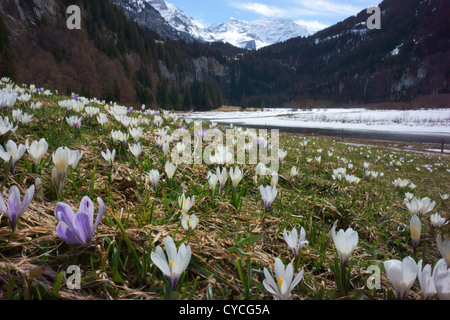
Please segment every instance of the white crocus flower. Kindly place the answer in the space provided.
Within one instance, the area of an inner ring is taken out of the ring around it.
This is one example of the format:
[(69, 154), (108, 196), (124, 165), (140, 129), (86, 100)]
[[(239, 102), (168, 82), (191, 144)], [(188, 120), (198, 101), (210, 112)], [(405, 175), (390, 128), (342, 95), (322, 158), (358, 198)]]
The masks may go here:
[(143, 150), (142, 146), (138, 143), (137, 143), (133, 145), (128, 146), (131, 152), (134, 156), (136, 161), (138, 161), (139, 156), (142, 154)]
[(421, 205), (420, 208), (419, 212), (420, 216), (422, 216), (429, 212), (433, 210), (436, 204), (436, 201), (431, 201), (430, 198), (426, 197), (420, 200)]
[(198, 218), (195, 214), (189, 215), (185, 214), (187, 215), (183, 215), (183, 217), (181, 223), (184, 229), (187, 230), (189, 229), (194, 230), (198, 224), (199, 223), (199, 219)]
[(267, 174), (267, 169), (265, 165), (263, 163), (259, 162), (257, 166), (255, 168), (255, 173), (259, 176), (263, 176)]
[(280, 161), (283, 161), (287, 154), (287, 152), (281, 149), (278, 149), (278, 156)]
[(320, 165), (321, 161), (321, 156), (317, 156), (319, 157), (315, 157), (316, 162)]
[(107, 114), (103, 113), (99, 113), (97, 116), (97, 120), (102, 127), (108, 122), (108, 119)]
[(133, 138), (136, 143), (137, 143), (142, 136), (143, 136), (143, 132), (142, 128), (138, 127), (140, 128), (129, 128), (129, 132), (130, 134)]
[(195, 195), (191, 197), (186, 197), (184, 193), (180, 196), (179, 195), (178, 201), (179, 207), (183, 214), (187, 214), (187, 213), (191, 208), (193, 205), (195, 201)]
[(406, 194), (405, 192), (405, 199), (404, 203), (409, 202), (414, 199), (414, 195), (411, 193), (407, 192)]
[(265, 281), (264, 279), (263, 284), (266, 290), (281, 300), (288, 300), (293, 289), (302, 279), (304, 272), (303, 268), (294, 279), (293, 265), (289, 263), (286, 267), (279, 258), (276, 258), (275, 263), (275, 280), (266, 268), (264, 268)]
[(168, 178), (168, 179), (172, 179), (177, 168), (177, 165), (175, 165), (172, 163), (168, 161), (165, 164), (165, 171)]
[(169, 235), (165, 240), (165, 246), (167, 258), (160, 246), (157, 247), (155, 251), (151, 253), (151, 259), (154, 264), (162, 271), (167, 278), (173, 291), (176, 289), (179, 279), (181, 275), (187, 268), (189, 264), (191, 257), (191, 250), (189, 245), (181, 244), (178, 250), (172, 238)]
[(38, 141), (33, 141), (31, 145), (30, 146), (27, 138), (26, 143), (26, 145), (25, 143), (26, 148), (32, 159), (34, 164), (38, 167), (41, 161), (41, 160), (46, 153), (48, 149), (48, 144), (44, 138), (43, 138)]
[(227, 172), (226, 168), (222, 168), (222, 170), (219, 169), (219, 166), (216, 171), (216, 174), (218, 178), (220, 187), (220, 191), (221, 193), (224, 189), (226, 184), (227, 178), (228, 180)]
[(430, 216), (431, 224), (433, 228), (439, 228), (449, 223), (448, 222), (448, 221), (439, 214), (437, 213), (435, 214), (431, 214)]
[(300, 234), (298, 234), (296, 228), (292, 228), (294, 229), (288, 234), (285, 228), (283, 233), (284, 239), (293, 253), (295, 257), (297, 257), (303, 245), (307, 245), (309, 242), (305, 240), (306, 236), (306, 233), (303, 227), (301, 227), (300, 232)]
[(102, 155), (106, 162), (110, 163), (112, 165), (114, 161), (116, 153), (116, 151), (114, 148), (112, 152), (108, 149), (107, 148), (106, 153), (102, 151), (101, 154)]
[(148, 174), (150, 178), (151, 184), (152, 182), (152, 188), (154, 192), (157, 189), (159, 181), (160, 175), (158, 170), (151, 170)]
[(217, 184), (218, 182), (218, 177), (217, 175), (210, 172), (209, 171), (207, 177), (209, 186), (212, 192), (214, 192)]
[(0, 136), (4, 135), (5, 134), (10, 131), (14, 133), (17, 130), (18, 126), (14, 127), (14, 124), (10, 122), (8, 117), (6, 116), (3, 118), (1, 115), (0, 118)]
[(405, 202), (405, 204), (411, 214), (414, 215), (418, 214), (420, 210), (421, 205), (420, 200), (414, 197), (413, 199), (408, 202)]
[(58, 192), (61, 193), (61, 189), (68, 170), (69, 162), (71, 155), (71, 150), (66, 147), (59, 147), (53, 154), (52, 156), (54, 164), (51, 175), (52, 185), (58, 188)]
[(18, 122), (22, 116), (23, 112), (21, 109), (17, 109), (12, 111), (12, 117), (14, 122)]
[(276, 185), (277, 187), (279, 177), (277, 173), (275, 172), (272, 173), (271, 186), (272, 188), (276, 188)]
[(78, 165), (79, 161), (80, 161), (84, 154), (84, 152), (81, 152), (77, 150), (71, 150), (70, 152), (70, 156), (68, 164), (72, 169), (76, 169)]
[(447, 200), (449, 198), (449, 194), (443, 194), (439, 193), (442, 200)]
[(425, 265), (425, 266), (422, 270), (422, 265), (423, 261), (421, 259), (418, 263), (418, 278), (421, 290), (421, 295), (423, 300), (427, 300), (431, 298), (435, 293), (436, 295), (436, 289), (434, 284), (434, 280), (431, 273), (432, 273), (431, 265), (429, 264)]
[(6, 145), (6, 151), (0, 144), (0, 156), (4, 161), (8, 163), (11, 162), (11, 165), (10, 170), (13, 174), (16, 164), (21, 159), (24, 154), (26, 150), (26, 146), (22, 144), (18, 145), (13, 141), (9, 140)]
[(162, 149), (165, 157), (167, 157), (170, 150), (170, 146), (168, 142), (165, 142), (164, 144), (163, 142)]
[(262, 199), (264, 203), (265, 209), (268, 210), (272, 204), (275, 199), (277, 195), (277, 191), (276, 187), (273, 187), (273, 188), (270, 186), (263, 187), (263, 185), (260, 185), (260, 192)]
[(440, 259), (436, 264), (433, 271), (433, 278), (436, 291), (440, 300), (450, 300), (450, 267), (448, 267), (448, 263), (443, 259)]
[(331, 230), (331, 235), (340, 259), (341, 265), (346, 265), (352, 253), (356, 247), (358, 243), (358, 233), (351, 228), (348, 228), (345, 232), (342, 228), (336, 233), (335, 228), (336, 230), (336, 221)]
[(387, 277), (393, 286), (395, 290), (398, 297), (403, 300), (405, 299), (410, 289), (414, 283), (418, 273), (418, 268), (416, 263), (413, 258), (408, 256), (401, 261), (397, 260), (388, 260), (384, 262), (384, 266), (386, 271)]
[(420, 219), (417, 215), (414, 215), (410, 220), (410, 229), (412, 241), (413, 248), (414, 252), (415, 252), (419, 244), (421, 235), (422, 227), (422, 225)]
[(230, 169), (230, 176), (234, 190), (235, 189), (237, 188), (237, 186), (242, 179), (243, 178), (243, 174), (242, 170), (240, 170), (238, 166), (235, 169), (231, 168)]
[(291, 180), (296, 176), (298, 175), (299, 171), (297, 167), (293, 166), (290, 171), (290, 178)]
[(446, 237), (443, 241), (441, 236), (439, 233), (436, 240), (439, 252), (440, 252), (443, 258), (446, 262), (448, 267), (450, 268), (450, 238)]

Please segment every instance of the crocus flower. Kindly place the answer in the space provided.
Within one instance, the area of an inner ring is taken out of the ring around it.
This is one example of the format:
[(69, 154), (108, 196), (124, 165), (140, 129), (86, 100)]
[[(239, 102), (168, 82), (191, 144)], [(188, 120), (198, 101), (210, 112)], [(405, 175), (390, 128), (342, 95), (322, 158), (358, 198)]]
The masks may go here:
[(441, 236), (439, 233), (436, 240), (439, 252), (440, 252), (443, 258), (446, 262), (448, 267), (450, 268), (450, 238), (446, 237), (443, 241)]
[(168, 178), (168, 179), (172, 179), (177, 168), (177, 165), (175, 165), (172, 163), (168, 161), (165, 164), (165, 171)]
[(143, 136), (143, 132), (142, 128), (129, 128), (129, 132), (130, 134), (133, 138), (136, 143), (137, 143), (142, 136)]
[(431, 211), (434, 209), (436, 202), (437, 201), (431, 201), (430, 198), (426, 197), (420, 200), (421, 205), (419, 211), (420, 216), (422, 216)]
[(220, 187), (220, 191), (221, 193), (224, 189), (226, 184), (227, 178), (228, 180), (227, 172), (226, 168), (223, 168), (221, 171), (219, 167), (218, 167), (216, 171), (216, 175), (217, 175)]
[(268, 210), (272, 204), (275, 199), (277, 195), (277, 191), (276, 187), (273, 187), (273, 188), (270, 186), (263, 187), (263, 185), (260, 185), (260, 191), (262, 199), (264, 203), (265, 209)]
[(271, 186), (272, 188), (276, 188), (276, 185), (277, 187), (279, 177), (277, 173), (275, 172), (272, 173)]
[(46, 153), (48, 149), (48, 144), (44, 138), (43, 138), (38, 141), (33, 141), (31, 145), (30, 146), (27, 138), (26, 143), (26, 145), (25, 143), (26, 148), (32, 159), (34, 164), (39, 167), (41, 160)]
[(14, 127), (13, 123), (10, 122), (8, 117), (6, 116), (3, 118), (1, 115), (0, 117), (0, 136), (4, 135), (5, 134), (10, 131), (13, 132), (15, 132), (16, 131), (18, 127)]
[(134, 156), (136, 160), (137, 161), (143, 150), (140, 144), (139, 143), (135, 143), (137, 144), (131, 145), (129, 147), (131, 152)]
[(287, 154), (287, 152), (281, 149), (278, 149), (278, 156), (280, 161), (283, 161)]
[(112, 165), (113, 164), (116, 153), (116, 152), (115, 148), (112, 152), (108, 149), (107, 148), (106, 153), (102, 151), (101, 154), (105, 160), (106, 161)]
[(181, 244), (178, 250), (173, 240), (169, 235), (165, 239), (165, 246), (167, 258), (164, 252), (160, 246), (157, 247), (155, 251), (151, 253), (151, 259), (154, 264), (162, 271), (168, 280), (171, 288), (174, 290), (176, 289), (179, 279), (181, 275), (187, 268), (189, 264), (191, 257), (191, 250), (189, 245)]
[(276, 258), (275, 263), (275, 280), (266, 268), (264, 268), (265, 281), (263, 279), (263, 284), (266, 290), (281, 300), (288, 300), (293, 289), (301, 280), (304, 273), (303, 268), (294, 279), (293, 265), (289, 263), (286, 267), (279, 258)]
[(428, 197), (421, 198), (423, 199), (413, 198), (409, 203), (405, 203), (405, 204), (412, 215), (416, 214), (420, 215), (418, 216), (420, 217), (429, 212), (432, 211), (436, 203), (435, 201), (431, 201)]
[(295, 227), (289, 234), (288, 234), (285, 228), (283, 233), (284, 239), (288, 245), (295, 257), (297, 257), (303, 245), (307, 245), (309, 242), (305, 240), (306, 236), (306, 233), (303, 227), (301, 227), (299, 236)]
[(99, 113), (97, 116), (97, 120), (102, 127), (108, 122), (108, 118), (106, 114), (102, 113)]
[(192, 229), (192, 230), (195, 229), (199, 222), (199, 221), (198, 217), (194, 214), (190, 215), (184, 214), (181, 223), (183, 227), (185, 230)]
[(83, 156), (84, 152), (81, 152), (77, 150), (71, 150), (69, 159), (68, 164), (72, 169), (76, 169), (78, 165), (79, 162)]
[(293, 166), (290, 171), (290, 178), (291, 180), (296, 176), (298, 175), (299, 171), (297, 167)]
[(218, 182), (218, 177), (217, 175), (210, 172), (209, 171), (207, 177), (209, 186), (212, 192), (214, 193), (216, 186)]
[(187, 214), (187, 213), (190, 209), (195, 201), (195, 196), (189, 197), (186, 198), (185, 194), (183, 193), (180, 197), (179, 195), (178, 201), (179, 207), (183, 214)]
[(230, 168), (230, 178), (232, 182), (233, 188), (236, 189), (237, 187), (237, 186), (242, 179), (243, 177), (243, 172), (239, 169), (238, 165), (233, 171), (233, 168)]
[(411, 218), (410, 223), (410, 233), (411, 231), (412, 244), (414, 252), (415, 253), (420, 241), (422, 226), (420, 219), (417, 215), (415, 215)]
[(435, 214), (431, 214), (430, 217), (431, 224), (433, 228), (439, 228), (449, 223), (448, 222), (448, 221), (439, 214), (437, 213)]
[(257, 166), (255, 167), (255, 171), (258, 176), (262, 176), (267, 174), (267, 169), (265, 165), (263, 163), (259, 162)]
[(443, 194), (439, 193), (442, 200), (447, 200), (449, 198), (449, 194)]
[(51, 175), (52, 183), (53, 186), (58, 188), (58, 192), (61, 193), (61, 189), (68, 170), (69, 163), (71, 152), (67, 147), (59, 147), (53, 154), (53, 161), (55, 166), (53, 167)]
[(436, 295), (436, 289), (434, 284), (434, 280), (431, 273), (432, 272), (430, 264), (425, 265), (425, 266), (422, 270), (422, 265), (423, 261), (421, 259), (418, 263), (418, 278), (421, 290), (421, 295), (423, 300), (427, 300), (431, 298), (435, 293)]
[(317, 156), (319, 157), (315, 157), (316, 162), (320, 165), (321, 161), (321, 156)]
[(405, 299), (417, 276), (418, 268), (416, 263), (413, 258), (408, 256), (401, 261), (397, 260), (388, 260), (384, 262), (384, 266), (386, 270), (387, 277), (390, 281), (394, 288), (398, 297), (403, 300)]
[(55, 216), (59, 222), (56, 231), (59, 237), (66, 242), (73, 245), (78, 246), (88, 243), (93, 239), (96, 230), (102, 218), (105, 211), (105, 204), (101, 198), (96, 198), (99, 206), (99, 211), (94, 225), (93, 226), (94, 210), (94, 205), (88, 196), (84, 196), (79, 206), (79, 210), (76, 214), (68, 204), (61, 202), (57, 203), (55, 210)]
[(78, 118), (77, 116), (72, 116), (68, 118), (66, 118), (66, 121), (69, 125), (70, 126), (76, 129), (76, 130), (80, 130), (81, 126), (82, 117)]
[(182, 157), (184, 152), (186, 149), (186, 144), (182, 142), (178, 142), (176, 145), (176, 149), (179, 157)]
[(6, 145), (6, 151), (0, 144), (0, 157), (6, 162), (10, 162), (11, 160), (11, 165), (10, 172), (14, 174), (15, 167), (17, 163), (25, 153), (26, 149), (25, 145), (21, 144), (18, 146), (14, 141), (10, 140), (9, 140)]
[(450, 300), (450, 269), (447, 263), (444, 259), (440, 259), (436, 264), (433, 270), (433, 278), (436, 291), (440, 300)]
[(358, 233), (351, 228), (349, 228), (345, 231), (342, 229), (337, 232), (335, 231), (336, 227), (336, 222), (331, 229), (331, 235), (340, 259), (341, 265), (345, 265), (348, 261), (352, 253), (356, 247), (358, 242)]
[(150, 178), (151, 184), (152, 182), (152, 188), (154, 192), (157, 189), (160, 175), (158, 171), (159, 170), (151, 170), (148, 174)]
[(0, 209), (5, 215), (9, 220), (11, 228), (14, 230), (17, 221), (32, 201), (34, 195), (35, 187), (33, 184), (29, 189), (26, 190), (22, 203), (21, 204), (20, 197), (20, 193), (19, 189), (16, 185), (12, 185), (9, 191), (8, 206), (5, 202), (1, 192), (0, 193)]

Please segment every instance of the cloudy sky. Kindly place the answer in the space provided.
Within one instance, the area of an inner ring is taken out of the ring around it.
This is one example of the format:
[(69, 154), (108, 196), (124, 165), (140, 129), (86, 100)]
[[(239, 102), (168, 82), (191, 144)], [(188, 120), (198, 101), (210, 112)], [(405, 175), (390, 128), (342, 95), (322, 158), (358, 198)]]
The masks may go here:
[(227, 21), (231, 17), (244, 20), (253, 20), (263, 17), (271, 19), (280, 18), (289, 18), (300, 24), (306, 25), (312, 31), (317, 31), (334, 24), (369, 7), (378, 5), (382, 0), (245, 0), (241, 1), (237, 0), (165, 0), (175, 5), (186, 13), (206, 26)]

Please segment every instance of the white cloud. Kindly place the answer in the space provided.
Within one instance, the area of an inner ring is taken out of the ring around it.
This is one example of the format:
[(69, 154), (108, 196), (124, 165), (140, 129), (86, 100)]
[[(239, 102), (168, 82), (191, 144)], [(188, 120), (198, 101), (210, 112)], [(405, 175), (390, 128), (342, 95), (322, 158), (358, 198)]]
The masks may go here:
[(309, 21), (301, 19), (298, 19), (294, 21), (294, 22), (300, 25), (306, 26), (306, 27), (310, 32), (314, 33), (328, 27), (328, 25), (320, 22), (316, 20), (312, 21)]
[(339, 16), (346, 17), (356, 14), (368, 7), (359, 1), (356, 5), (343, 2), (328, 0), (295, 0), (283, 1), (282, 5), (277, 1), (272, 1), (272, 5), (268, 5), (263, 2), (227, 0), (227, 3), (231, 6), (240, 10), (256, 13), (270, 18), (285, 18), (298, 19), (304, 16), (333, 17)]

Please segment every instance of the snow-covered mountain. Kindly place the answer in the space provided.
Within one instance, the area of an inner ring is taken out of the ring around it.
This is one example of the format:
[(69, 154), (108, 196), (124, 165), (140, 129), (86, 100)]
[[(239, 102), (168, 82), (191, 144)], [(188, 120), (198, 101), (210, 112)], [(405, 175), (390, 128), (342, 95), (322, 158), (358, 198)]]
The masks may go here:
[(172, 4), (167, 2), (163, 0), (143, 0), (145, 1), (154, 7), (169, 24), (172, 27), (178, 31), (187, 33), (192, 36), (196, 39), (201, 41), (210, 42), (217, 41), (206, 29), (202, 24), (192, 18), (188, 16), (181, 10)]
[(284, 41), (294, 37), (310, 35), (310, 32), (303, 26), (299, 25), (293, 21), (288, 19), (280, 19), (270, 20), (266, 18), (262, 18), (254, 21), (239, 20), (231, 17), (226, 23), (211, 26), (207, 29), (218, 41), (227, 42), (235, 46), (247, 49), (258, 49), (266, 46)]
[(153, 25), (144, 21), (150, 15), (144, 14), (149, 10), (149, 6), (157, 10), (165, 21), (176, 32), (167, 32), (161, 36), (172, 38), (182, 38), (186, 40), (196, 40), (204, 42), (225, 42), (244, 49), (258, 49), (266, 46), (284, 41), (294, 37), (305, 36), (312, 34), (305, 27), (297, 24), (293, 21), (288, 19), (280, 19), (270, 20), (266, 18), (262, 18), (254, 21), (239, 20), (231, 17), (227, 22), (206, 27), (185, 13), (169, 2), (162, 0), (115, 0), (115, 3), (119, 5), (132, 17), (139, 23), (146, 25), (154, 30)]

